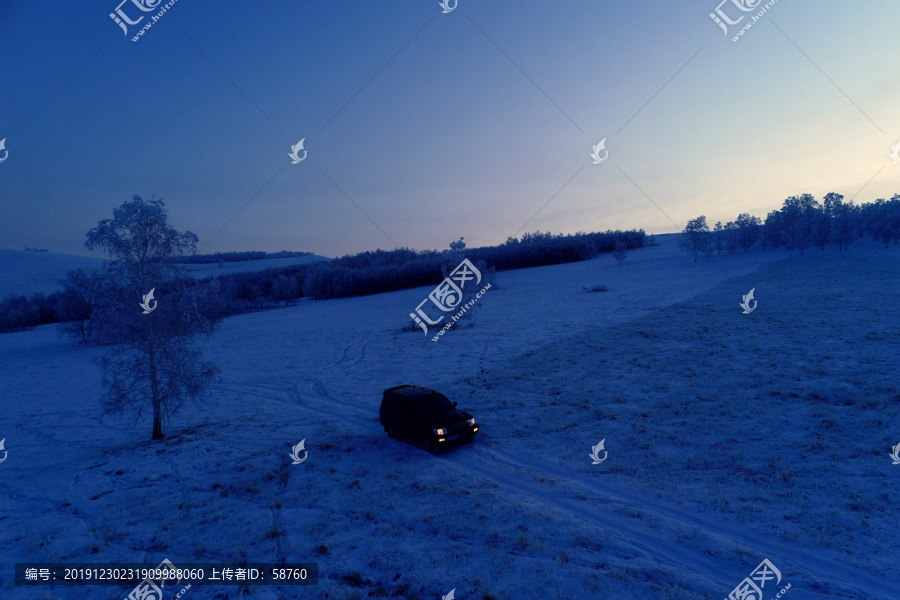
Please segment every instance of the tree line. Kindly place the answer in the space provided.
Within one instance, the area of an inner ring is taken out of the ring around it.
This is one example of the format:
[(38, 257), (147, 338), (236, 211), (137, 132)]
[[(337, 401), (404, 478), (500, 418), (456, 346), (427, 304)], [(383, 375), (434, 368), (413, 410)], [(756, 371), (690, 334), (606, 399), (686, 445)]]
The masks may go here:
[[(463, 239), (451, 244), (451, 250), (430, 250), (418, 251), (407, 248), (367, 251), (315, 263), (285, 266), (258, 271), (211, 276), (192, 283), (187, 278), (177, 284), (186, 290), (200, 285), (207, 299), (204, 309), (206, 317), (211, 319), (292, 304), (304, 297), (318, 299), (368, 295), (436, 284), (465, 257), (478, 268), (490, 272), (581, 261), (624, 247), (630, 249), (642, 247), (645, 241), (644, 230), (565, 234), (536, 231), (509, 238), (501, 245), (466, 249)], [(63, 330), (79, 332), (85, 342), (91, 342), (94, 329), (91, 323), (94, 300), (102, 287), (102, 272), (91, 273), (80, 269), (71, 272), (60, 282), (62, 289), (51, 294), (13, 295), (0, 302), (0, 333), (51, 323), (64, 323)], [(180, 255), (172, 258), (173, 265), (190, 262), (192, 255)], [(160, 292), (167, 292), (167, 284), (160, 284)]]
[(744, 252), (759, 244), (764, 251), (770, 246), (803, 253), (811, 246), (824, 250), (828, 244), (837, 245), (839, 250), (844, 250), (856, 239), (867, 235), (887, 245), (900, 242), (900, 194), (894, 194), (890, 200), (879, 199), (873, 202), (857, 205), (851, 200), (845, 203), (842, 194), (827, 193), (820, 202), (810, 193), (785, 198), (781, 209), (769, 212), (764, 221), (745, 212), (724, 225), (718, 221), (711, 230), (704, 215), (689, 220), (680, 238), (680, 247), (694, 257), (694, 262), (701, 254), (709, 258), (724, 251), (734, 254), (739, 246)]
[(303, 282), (303, 295), (315, 298), (332, 298), (373, 294), (435, 284), (443, 278), (442, 273), (450, 271), (466, 257), (480, 270), (503, 271), (581, 261), (615, 250), (617, 241), (624, 243), (629, 249), (643, 247), (645, 236), (644, 230), (580, 233), (564, 235), (538, 231), (524, 234), (521, 239), (511, 237), (501, 245), (466, 249), (463, 238), (451, 244), (451, 249), (442, 251), (430, 250), (416, 252), (406, 248), (388, 251), (365, 252), (311, 265)]
[(312, 255), (312, 252), (292, 251), (283, 251), (276, 252), (254, 251), (230, 252), (219, 252), (212, 254), (199, 254), (180, 256), (175, 259), (176, 264), (204, 264), (215, 263), (238, 262), (268, 259), (289, 258)]

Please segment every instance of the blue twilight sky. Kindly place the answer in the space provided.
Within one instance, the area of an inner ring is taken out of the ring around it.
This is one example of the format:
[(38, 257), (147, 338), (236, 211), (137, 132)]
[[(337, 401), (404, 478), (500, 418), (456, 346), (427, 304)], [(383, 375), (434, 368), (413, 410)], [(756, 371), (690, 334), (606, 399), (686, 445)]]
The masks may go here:
[[(763, 217), (791, 194), (837, 192), (862, 203), (900, 192), (900, 168), (887, 156), (900, 140), (900, 1), (778, 0), (736, 44), (709, 17), (719, 0), (668, 2), (459, 0), (456, 10), (444, 15), (437, 0), (251, 2), (179, 0), (135, 43), (131, 38), (150, 16), (124, 33), (109, 16), (120, 0), (74, 3), (0, 0), (0, 134), (10, 155), (0, 165), (0, 247), (86, 254), (83, 234), (134, 194), (164, 197), (174, 227), (198, 233), (203, 252), (243, 250), (304, 250), (332, 256), (380, 247), (443, 248), (462, 235), (470, 246), (500, 243), (523, 228), (568, 232), (637, 227), (656, 233), (673, 232), (702, 212), (713, 223), (746, 211)], [(595, 166), (588, 153), (604, 137), (610, 158)], [(304, 137), (307, 160), (293, 166), (287, 153)], [(144, 13), (127, 0), (121, 10), (133, 20)], [(733, 20), (743, 13), (729, 0), (721, 8)]]

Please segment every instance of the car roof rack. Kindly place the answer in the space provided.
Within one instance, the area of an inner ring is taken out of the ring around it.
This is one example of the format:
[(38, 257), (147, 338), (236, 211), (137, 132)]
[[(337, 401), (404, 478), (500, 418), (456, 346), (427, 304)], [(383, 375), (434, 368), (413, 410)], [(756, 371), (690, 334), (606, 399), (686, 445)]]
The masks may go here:
[(439, 393), (435, 391), (435, 390), (421, 386), (411, 385), (402, 385), (386, 389), (384, 394), (391, 393), (408, 398), (417, 398), (429, 396)]

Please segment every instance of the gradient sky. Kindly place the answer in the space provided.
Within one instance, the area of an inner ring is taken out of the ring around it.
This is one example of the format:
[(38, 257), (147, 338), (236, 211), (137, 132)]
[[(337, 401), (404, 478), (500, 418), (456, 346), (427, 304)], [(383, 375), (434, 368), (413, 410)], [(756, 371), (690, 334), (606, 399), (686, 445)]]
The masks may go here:
[[(460, 0), (455, 11), (443, 15), (437, 0), (251, 2), (180, 0), (135, 44), (109, 17), (119, 0), (73, 3), (0, 0), (0, 139), (5, 137), (9, 158), (0, 165), (0, 247), (84, 254), (84, 233), (134, 194), (165, 198), (173, 227), (197, 233), (203, 253), (240, 250), (305, 250), (328, 256), (399, 246), (442, 249), (462, 235), (470, 246), (497, 244), (524, 229), (566, 232), (636, 228), (659, 234), (680, 230), (688, 219), (704, 213), (711, 223), (747, 212), (763, 217), (791, 194), (837, 192), (863, 203), (900, 192), (900, 168), (887, 156), (900, 139), (900, 2), (885, 0), (850, 4), (833, 0), (780, 0), (735, 44), (708, 17), (718, 0), (664, 2)], [(610, 158), (595, 166), (587, 153), (604, 137)], [(308, 159), (292, 166), (287, 153), (303, 137)], [(122, 7), (135, 19), (141, 13), (129, 2)]]

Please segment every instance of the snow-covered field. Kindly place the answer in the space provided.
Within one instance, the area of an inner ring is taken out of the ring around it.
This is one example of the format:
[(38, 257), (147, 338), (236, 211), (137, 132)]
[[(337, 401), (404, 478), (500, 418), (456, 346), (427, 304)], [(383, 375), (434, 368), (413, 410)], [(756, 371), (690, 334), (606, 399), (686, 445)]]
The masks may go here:
[(99, 268), (107, 261), (103, 259), (65, 254), (37, 252), (6, 249), (0, 249), (0, 300), (11, 294), (22, 295), (30, 295), (36, 293), (51, 293), (60, 290), (59, 281), (70, 271), (80, 268), (90, 272)]
[[(675, 236), (660, 236), (660, 246), (633, 251), (621, 267), (608, 256), (580, 263), (499, 273), (495, 288), (479, 301), (474, 326), (451, 331), (434, 343), (420, 331), (401, 331), (431, 287), (359, 298), (302, 302), (296, 307), (230, 317), (205, 347), (224, 372), (206, 404), (175, 417), (164, 442), (150, 443), (150, 425), (99, 419), (99, 376), (91, 361), (96, 350), (75, 349), (51, 327), (0, 336), (0, 438), (6, 438), (7, 460), (0, 465), (0, 599), (122, 599), (131, 590), (115, 587), (25, 588), (12, 585), (12, 564), (31, 562), (318, 562), (318, 587), (192, 587), (184, 599), (439, 598), (453, 589), (458, 600), (526, 599), (722, 600), (766, 557), (782, 572), (781, 586), (766, 585), (764, 600), (791, 583), (786, 599), (900, 599), (896, 546), (900, 541), (899, 469), (887, 454), (900, 440), (900, 318), (896, 311), (900, 249), (861, 240), (847, 252), (808, 250), (805, 256), (758, 250), (696, 263), (677, 250)], [(381, 391), (404, 382), (434, 387), (474, 414), (482, 429), (474, 443), (434, 457), (413, 445), (388, 439), (377, 422)], [(289, 447), (305, 437), (309, 459), (290, 466)], [(745, 316), (737, 304), (754, 287), (759, 308)], [(587, 455), (602, 438), (609, 455), (597, 466)], [(581, 287), (603, 284), (610, 291), (587, 294)]]
[[(0, 300), (11, 294), (28, 295), (36, 293), (51, 293), (60, 290), (59, 281), (63, 279), (67, 272), (80, 268), (90, 272), (102, 267), (106, 259), (63, 254), (0, 249)], [(183, 269), (189, 274), (197, 278), (214, 277), (218, 275), (257, 271), (319, 261), (329, 259), (316, 255), (221, 263), (203, 263), (182, 265)]]

